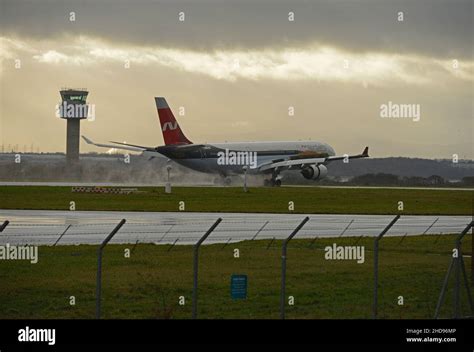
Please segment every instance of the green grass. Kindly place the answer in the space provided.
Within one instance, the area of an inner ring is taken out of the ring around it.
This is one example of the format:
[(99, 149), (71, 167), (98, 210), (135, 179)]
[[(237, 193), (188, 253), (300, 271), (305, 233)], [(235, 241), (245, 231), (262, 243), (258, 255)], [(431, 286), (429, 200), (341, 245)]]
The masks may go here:
[[(241, 188), (231, 187), (175, 187), (172, 194), (165, 194), (163, 188), (139, 188), (141, 192), (127, 195), (115, 194), (100, 194), (72, 193), (70, 187), (26, 186), (0, 186), (0, 209), (34, 209), (69, 210), (70, 202), (76, 202), (76, 210), (154, 211), (179, 211), (179, 202), (185, 201), (185, 211), (214, 212), (254, 212), (289, 213), (288, 202), (294, 202), (294, 213), (376, 214), (449, 215), (472, 215), (473, 191), (422, 190), (418, 189), (364, 189), (300, 187), (262, 188), (251, 188), (248, 193), (244, 193)], [(398, 212), (398, 201), (404, 201), (404, 211)]]
[[(129, 259), (124, 257), (124, 250), (133, 245), (108, 245), (104, 252), (103, 275), (103, 318), (189, 318), (191, 314), (192, 274), (192, 246), (175, 246), (170, 252), (167, 245), (138, 244)], [(39, 263), (12, 261), (0, 261), (0, 318), (93, 318), (95, 310), (95, 285), (97, 262), (97, 246), (81, 245), (75, 246), (39, 247)], [(281, 264), (281, 242), (277, 241), (267, 250), (268, 239), (230, 244), (223, 248), (222, 244), (203, 246), (200, 251), (199, 284), (199, 318), (278, 318)], [(324, 259), (324, 247), (335, 242), (339, 245), (354, 245), (356, 238), (320, 239), (309, 249), (310, 240), (293, 239), (288, 249), (287, 274), (287, 296), (294, 296), (295, 306), (286, 306), (287, 318), (370, 318), (373, 287), (373, 239), (364, 237), (357, 244), (365, 247), (365, 263), (357, 264), (353, 261), (329, 261)], [(381, 241), (380, 264), (379, 317), (384, 318), (432, 318), (439, 293), (450, 259), (455, 236), (443, 235), (438, 237), (428, 236), (406, 237), (400, 244), (400, 238), (388, 237)], [(230, 297), (230, 277), (232, 273), (248, 275), (248, 296), (246, 300), (233, 301)], [(447, 317), (452, 313), (452, 279), (441, 315)], [(466, 294), (462, 290), (463, 311), (467, 311)], [(76, 306), (69, 306), (69, 296), (75, 296)], [(178, 304), (179, 296), (184, 296), (186, 301), (184, 307)], [(403, 307), (396, 304), (399, 296), (405, 298)], [(235, 247), (240, 250), (240, 258), (233, 257)], [(464, 241), (469, 244), (472, 238), (468, 234)], [(466, 259), (466, 267), (470, 268), (470, 261)]]

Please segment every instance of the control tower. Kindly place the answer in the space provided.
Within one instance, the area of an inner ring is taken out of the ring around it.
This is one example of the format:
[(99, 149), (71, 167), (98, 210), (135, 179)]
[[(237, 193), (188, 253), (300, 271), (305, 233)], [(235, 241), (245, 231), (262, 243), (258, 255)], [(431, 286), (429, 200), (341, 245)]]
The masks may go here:
[(79, 154), (80, 120), (88, 118), (88, 106), (86, 100), (89, 92), (85, 89), (75, 89), (63, 88), (60, 93), (62, 101), (58, 109), (59, 117), (67, 120), (66, 158), (67, 162), (71, 163), (79, 161)]

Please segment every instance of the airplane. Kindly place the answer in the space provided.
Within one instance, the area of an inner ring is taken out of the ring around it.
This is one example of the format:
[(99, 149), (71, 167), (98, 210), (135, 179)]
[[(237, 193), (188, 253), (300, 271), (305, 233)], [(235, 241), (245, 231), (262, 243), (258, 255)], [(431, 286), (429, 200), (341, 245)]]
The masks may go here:
[(299, 171), (305, 179), (320, 180), (328, 175), (327, 164), (337, 160), (343, 160), (347, 162), (351, 159), (364, 158), (369, 157), (367, 146), (361, 154), (336, 156), (334, 149), (329, 145), (323, 142), (307, 141), (267, 142), (240, 142), (218, 143), (195, 144), (186, 137), (174, 116), (172, 111), (164, 97), (155, 97), (155, 100), (165, 145), (151, 147), (111, 141), (107, 144), (97, 143), (82, 135), (86, 143), (100, 147), (121, 149), (139, 152), (152, 158), (158, 155), (163, 156), (181, 165), (194, 170), (207, 173), (216, 173), (226, 178), (226, 183), (230, 181), (229, 175), (248, 173), (253, 174), (261, 174), (265, 176), (264, 186), (281, 186), (282, 180), (281, 172), (285, 170)]

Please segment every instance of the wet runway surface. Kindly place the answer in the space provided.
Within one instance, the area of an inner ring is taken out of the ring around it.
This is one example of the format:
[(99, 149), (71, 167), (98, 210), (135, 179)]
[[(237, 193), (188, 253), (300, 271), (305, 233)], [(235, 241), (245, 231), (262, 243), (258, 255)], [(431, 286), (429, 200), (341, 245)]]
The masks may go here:
[[(33, 210), (0, 210), (0, 224), (7, 220), (11, 222), (0, 235), (0, 244), (70, 245), (77, 244), (100, 244), (122, 219), (128, 220), (109, 243), (128, 243), (185, 244), (194, 244), (220, 216), (222, 221), (204, 243), (206, 244), (232, 242), (254, 239), (285, 239), (307, 215), (302, 214), (271, 214), (160, 212), (122, 212), (100, 211), (55, 211)], [(308, 215), (310, 219), (304, 226), (295, 238), (366, 236), (377, 236), (394, 217), (393, 215), (319, 215)], [(471, 220), (471, 216), (402, 216), (385, 236), (394, 236), (423, 234), (435, 235), (461, 232)]]

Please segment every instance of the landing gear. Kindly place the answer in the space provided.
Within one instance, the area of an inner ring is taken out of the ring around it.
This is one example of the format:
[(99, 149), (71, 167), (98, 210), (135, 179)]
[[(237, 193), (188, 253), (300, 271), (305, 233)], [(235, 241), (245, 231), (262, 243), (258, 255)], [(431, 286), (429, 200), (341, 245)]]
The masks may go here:
[(231, 177), (223, 175), (219, 175), (221, 176), (215, 177), (213, 182), (215, 185), (224, 186), (230, 186), (232, 182), (232, 181)]
[(273, 178), (269, 179), (265, 179), (264, 182), (264, 186), (267, 187), (280, 187), (282, 183), (280, 178)]

